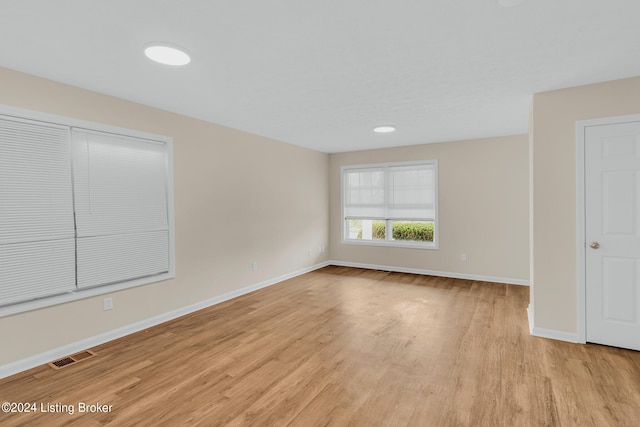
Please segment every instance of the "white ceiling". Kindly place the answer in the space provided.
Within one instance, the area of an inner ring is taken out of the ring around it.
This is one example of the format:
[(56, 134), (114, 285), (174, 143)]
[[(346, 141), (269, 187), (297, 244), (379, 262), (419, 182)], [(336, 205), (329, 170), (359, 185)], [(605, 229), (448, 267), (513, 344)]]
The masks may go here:
[[(336, 152), (513, 134), (526, 133), (531, 94), (542, 91), (640, 75), (640, 0), (528, 0), (518, 6), (504, 8), (495, 0), (149, 0), (0, 0), (0, 66), (6, 67), (325, 152)], [(193, 59), (187, 67), (178, 68), (154, 64), (143, 55), (144, 44), (163, 40), (187, 48)], [(394, 123), (398, 129), (394, 134), (374, 134), (373, 126)]]

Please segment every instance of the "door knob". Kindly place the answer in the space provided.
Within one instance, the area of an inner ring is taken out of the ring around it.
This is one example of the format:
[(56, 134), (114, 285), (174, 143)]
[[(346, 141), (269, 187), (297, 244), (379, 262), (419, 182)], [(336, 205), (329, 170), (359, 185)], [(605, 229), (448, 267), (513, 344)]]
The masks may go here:
[(597, 249), (601, 246), (600, 245), (599, 243), (594, 241), (590, 243), (590, 247), (593, 249)]

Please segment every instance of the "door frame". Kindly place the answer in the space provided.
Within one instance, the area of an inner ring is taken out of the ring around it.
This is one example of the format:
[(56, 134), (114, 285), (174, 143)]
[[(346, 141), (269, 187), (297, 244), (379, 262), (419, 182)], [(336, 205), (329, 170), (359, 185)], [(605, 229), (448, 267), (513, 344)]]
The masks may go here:
[(585, 139), (587, 127), (635, 122), (640, 121), (640, 114), (628, 115), (576, 121), (576, 241), (577, 283), (577, 341), (583, 344), (587, 342), (586, 319), (586, 231), (585, 180)]

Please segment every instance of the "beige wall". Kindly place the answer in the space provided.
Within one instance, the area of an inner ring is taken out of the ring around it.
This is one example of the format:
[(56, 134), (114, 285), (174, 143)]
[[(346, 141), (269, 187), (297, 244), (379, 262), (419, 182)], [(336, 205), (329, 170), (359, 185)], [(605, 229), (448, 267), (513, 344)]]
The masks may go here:
[[(319, 254), (318, 247), (328, 244), (328, 155), (118, 99), (0, 68), (0, 104), (60, 115), (174, 137), (174, 167), (177, 275), (175, 279), (113, 293), (114, 310), (106, 312), (102, 310), (102, 296), (1, 318), (2, 341), (0, 355), (0, 365), (12, 362), (232, 291), (305, 268), (327, 260), (328, 251)], [(251, 271), (252, 261), (258, 262), (258, 272)]]
[(576, 209), (576, 121), (597, 118), (640, 113), (640, 77), (614, 81), (536, 94), (533, 99), (531, 135), (532, 193), (532, 228), (533, 298), (535, 327), (570, 333), (577, 333)]
[[(529, 281), (528, 190), (528, 135), (511, 136), (346, 153), (331, 154), (330, 161), (331, 258), (337, 261), (380, 265), (502, 278)], [(438, 160), (439, 174), (439, 250), (427, 250), (341, 244), (341, 207), (340, 166), (347, 165), (417, 160)], [(467, 254), (467, 262), (461, 261), (461, 253)]]

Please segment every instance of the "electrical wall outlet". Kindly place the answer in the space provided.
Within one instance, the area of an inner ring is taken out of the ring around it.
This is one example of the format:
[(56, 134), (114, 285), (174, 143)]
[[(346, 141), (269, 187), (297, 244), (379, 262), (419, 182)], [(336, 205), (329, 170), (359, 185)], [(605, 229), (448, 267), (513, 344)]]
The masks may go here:
[(461, 253), (461, 261), (466, 262), (467, 260), (467, 255), (463, 253), (462, 255)]
[(112, 297), (107, 297), (103, 299), (103, 310), (105, 311), (112, 310), (113, 308), (113, 301)]
[(252, 267), (252, 271), (257, 271), (258, 269), (258, 263), (254, 261), (251, 266)]

